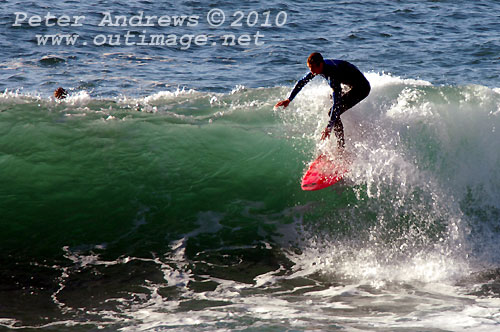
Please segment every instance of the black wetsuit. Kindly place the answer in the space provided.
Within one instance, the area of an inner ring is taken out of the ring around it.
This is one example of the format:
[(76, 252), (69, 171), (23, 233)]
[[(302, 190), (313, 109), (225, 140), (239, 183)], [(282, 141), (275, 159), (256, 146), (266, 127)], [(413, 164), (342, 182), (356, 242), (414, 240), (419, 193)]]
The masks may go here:
[[(368, 96), (371, 88), (369, 82), (357, 67), (346, 61), (340, 60), (326, 59), (324, 62), (323, 71), (320, 75), (326, 79), (333, 90), (333, 104), (329, 112), (330, 120), (328, 124), (328, 129), (333, 129), (338, 140), (339, 146), (344, 147), (343, 126), (339, 116)], [(311, 80), (316, 76), (309, 71), (303, 78), (299, 80), (290, 94), (288, 98), (291, 102), (301, 89)], [(351, 89), (342, 94), (341, 84), (348, 86)]]

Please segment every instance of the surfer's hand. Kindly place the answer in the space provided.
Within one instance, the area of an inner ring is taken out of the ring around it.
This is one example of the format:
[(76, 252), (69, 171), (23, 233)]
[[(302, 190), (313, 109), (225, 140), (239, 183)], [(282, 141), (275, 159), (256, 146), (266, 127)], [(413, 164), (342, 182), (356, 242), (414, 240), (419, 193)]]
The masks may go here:
[(280, 101), (274, 106), (277, 107), (283, 106), (285, 108), (289, 105), (290, 101), (291, 100), (288, 99)]
[(330, 137), (331, 129), (327, 127), (326, 127), (324, 131), (323, 130), (321, 140), (325, 140), (325, 139)]

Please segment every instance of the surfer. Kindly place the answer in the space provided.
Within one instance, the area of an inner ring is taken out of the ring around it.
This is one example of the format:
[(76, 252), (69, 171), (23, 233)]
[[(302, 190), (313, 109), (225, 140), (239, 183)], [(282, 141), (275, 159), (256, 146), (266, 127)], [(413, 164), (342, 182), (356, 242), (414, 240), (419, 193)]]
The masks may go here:
[(60, 87), (54, 91), (54, 97), (57, 99), (62, 99), (66, 98), (67, 94), (68, 94), (66, 90), (64, 88)]
[[(317, 75), (321, 75), (328, 81), (330, 86), (333, 90), (333, 104), (329, 112), (330, 119), (328, 125), (322, 133), (321, 141), (328, 138), (333, 128), (336, 137), (339, 149), (343, 149), (345, 144), (344, 138), (343, 125), (339, 116), (367, 97), (371, 89), (368, 81), (358, 68), (349, 62), (343, 60), (323, 59), (322, 54), (314, 52), (310, 55), (307, 61), (307, 64), (310, 70), (303, 78), (298, 81), (287, 99), (278, 102), (275, 107), (283, 106), (285, 109), (305, 85)], [(342, 91), (341, 83), (350, 88), (347, 92)]]

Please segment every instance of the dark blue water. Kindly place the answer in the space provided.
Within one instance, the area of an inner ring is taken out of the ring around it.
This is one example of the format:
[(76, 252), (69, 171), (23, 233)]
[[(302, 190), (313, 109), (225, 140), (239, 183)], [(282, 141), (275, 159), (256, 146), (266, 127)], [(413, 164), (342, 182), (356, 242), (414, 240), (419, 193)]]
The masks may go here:
[[(0, 2), (0, 219), (0, 330), (155, 331), (499, 331), (500, 235), (500, 118), (498, 1), (425, 1), (211, 2), (197, 1), (157, 2), (145, 1), (32, 2), (8, 1)], [(306, 58), (315, 50), (326, 57), (350, 60), (365, 73), (373, 89), (367, 99), (342, 116), (352, 166), (342, 182), (319, 192), (302, 192), (299, 182), (308, 164), (320, 152), (332, 152), (335, 143), (318, 141), (327, 120), (331, 90), (320, 78), (308, 84), (287, 109), (272, 109), (306, 71)], [(75, 45), (38, 45), (41, 38), (74, 38)], [(57, 101), (51, 95), (61, 85), (69, 91), (68, 99)], [(207, 14), (217, 11), (226, 15), (224, 23), (208, 22)], [(79, 26), (64, 26), (74, 23), (74, 16), (82, 16)], [(164, 45), (151, 43), (161, 37)]]
[[(180, 86), (206, 91), (228, 91), (236, 85), (251, 87), (269, 87), (291, 83), (306, 70), (305, 60), (310, 52), (319, 51), (328, 57), (351, 60), (365, 72), (383, 72), (406, 78), (423, 79), (437, 84), (497, 86), (500, 48), (498, 37), (498, 1), (328, 1), (287, 3), (275, 1), (234, 4), (223, 2), (210, 3), (194, 1), (163, 3), (146, 1), (112, 2), (29, 2), (9, 1), (2, 4), (1, 21), (2, 64), (0, 68), (0, 86), (2, 90), (24, 88), (25, 92), (47, 95), (57, 86), (90, 91), (97, 96), (133, 95), (142, 96), (155, 92)], [(119, 14), (129, 19), (143, 12), (143, 20), (134, 22), (146, 25), (146, 16), (167, 16), (171, 18), (170, 26), (159, 26), (158, 21), (151, 21), (153, 26), (111, 26), (105, 21), (103, 26), (98, 26), (105, 17), (107, 11), (114, 20)], [(76, 46), (38, 46), (36, 35), (57, 33), (79, 35)], [(137, 45), (142, 35), (172, 34), (177, 37), (176, 46)], [(252, 38), (243, 45), (223, 46), (219, 37), (226, 34), (247, 35)], [(78, 22), (82, 26), (58, 26), (55, 17), (47, 23), (55, 26), (47, 26), (45, 18), (48, 12), (58, 18), (64, 14), (70, 17), (69, 25), (74, 23), (74, 16), (86, 16)], [(209, 26), (206, 15), (214, 8), (220, 8), (225, 13), (226, 21), (219, 27)], [(206, 46), (188, 45), (186, 37), (182, 46), (180, 38), (185, 35), (210, 35), (216, 43), (211, 40)], [(120, 46), (102, 45), (100, 35), (121, 35)], [(195, 26), (188, 26), (189, 21), (175, 27), (172, 16), (197, 16)], [(29, 17), (38, 14), (41, 18), (40, 26), (30, 26)], [(15, 27), (16, 12), (23, 12), (28, 16)], [(128, 31), (135, 37), (128, 40), (135, 45), (125, 46), (125, 36)], [(256, 46), (254, 37), (258, 32), (261, 36)]]

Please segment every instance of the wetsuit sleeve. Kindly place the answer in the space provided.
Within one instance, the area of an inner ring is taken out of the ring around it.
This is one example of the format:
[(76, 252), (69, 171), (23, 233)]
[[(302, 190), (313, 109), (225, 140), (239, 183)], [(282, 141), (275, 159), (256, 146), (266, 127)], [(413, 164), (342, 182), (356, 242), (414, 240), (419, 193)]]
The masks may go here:
[(314, 78), (314, 74), (313, 74), (310, 72), (297, 82), (294, 88), (291, 92), (288, 98), (291, 102), (295, 97), (300, 91), (308, 82)]
[(328, 129), (332, 129), (335, 123), (340, 115), (341, 107), (341, 86), (339, 82), (334, 82), (331, 85), (333, 92), (332, 99), (333, 97), (333, 104), (329, 113), (330, 115), (330, 120), (328, 124)]

